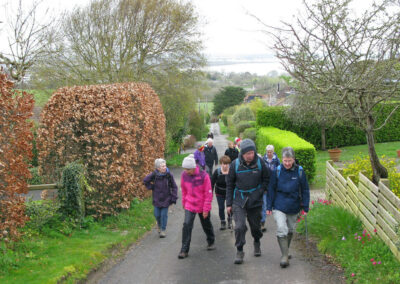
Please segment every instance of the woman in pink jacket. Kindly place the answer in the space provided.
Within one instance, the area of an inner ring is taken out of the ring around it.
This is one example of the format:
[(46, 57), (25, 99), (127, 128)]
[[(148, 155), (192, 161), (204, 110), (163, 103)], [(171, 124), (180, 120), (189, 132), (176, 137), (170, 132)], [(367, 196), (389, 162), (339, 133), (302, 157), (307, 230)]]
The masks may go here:
[(200, 170), (196, 163), (193, 155), (190, 155), (184, 159), (182, 165), (184, 171), (181, 176), (182, 204), (185, 211), (185, 215), (182, 232), (182, 247), (178, 257), (180, 259), (186, 258), (189, 251), (194, 220), (197, 213), (198, 214), (201, 222), (202, 227), (207, 237), (207, 244), (208, 242), (207, 250), (214, 250), (215, 248), (214, 242), (215, 238), (212, 224), (210, 218), (211, 204), (213, 196), (210, 179), (208, 175), (205, 171)]

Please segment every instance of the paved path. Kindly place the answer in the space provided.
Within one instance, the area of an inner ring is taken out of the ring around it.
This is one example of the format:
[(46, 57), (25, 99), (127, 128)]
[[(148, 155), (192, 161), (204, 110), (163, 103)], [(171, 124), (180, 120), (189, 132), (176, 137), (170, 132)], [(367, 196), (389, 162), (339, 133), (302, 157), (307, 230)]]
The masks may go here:
[[(170, 207), (167, 231), (167, 237), (163, 239), (159, 238), (155, 228), (143, 239), (128, 252), (123, 260), (101, 276), (97, 275), (89, 280), (90, 283), (157, 283), (277, 283), (281, 284), (288, 283), (339, 283), (343, 282), (336, 274), (330, 275), (324, 268), (318, 267), (307, 261), (300, 251), (294, 249), (300, 243), (295, 241), (291, 253), (293, 257), (288, 268), (282, 270), (279, 266), (280, 253), (274, 232), (276, 228), (272, 218), (267, 219), (268, 231), (261, 240), (262, 257), (253, 257), (253, 248), (251, 234), (247, 232), (247, 243), (245, 247), (245, 259), (242, 265), (232, 264), (235, 255), (234, 240), (234, 234), (230, 230), (220, 231), (219, 226), (218, 207), (214, 197), (211, 218), (216, 236), (216, 251), (206, 251), (206, 239), (197, 216), (194, 225), (191, 246), (188, 258), (181, 260), (177, 258), (181, 245), (181, 232), (183, 220), (183, 210), (179, 200), (178, 205)], [(225, 136), (219, 134), (218, 124), (213, 124), (211, 129), (214, 134), (214, 143), (220, 156), (224, 153), (227, 143)], [(181, 169), (172, 169), (175, 178), (179, 184)]]

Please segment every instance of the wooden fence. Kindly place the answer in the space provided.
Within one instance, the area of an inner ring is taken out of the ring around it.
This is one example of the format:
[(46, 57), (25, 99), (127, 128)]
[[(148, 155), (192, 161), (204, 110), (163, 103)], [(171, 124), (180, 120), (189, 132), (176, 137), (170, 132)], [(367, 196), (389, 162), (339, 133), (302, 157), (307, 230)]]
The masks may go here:
[(375, 230), (380, 237), (388, 246), (399, 261), (400, 259), (400, 232), (399, 228), (400, 222), (400, 200), (385, 184), (388, 180), (381, 180), (378, 187), (360, 172), (359, 177), (359, 183), (357, 186), (349, 176), (346, 180), (343, 176), (341, 169), (334, 169), (332, 161), (326, 161), (326, 186), (325, 191), (327, 198), (358, 216), (367, 230), (371, 233)]
[(41, 184), (39, 185), (28, 185), (28, 189), (29, 191), (34, 190), (43, 190), (58, 189), (58, 188), (57, 184)]

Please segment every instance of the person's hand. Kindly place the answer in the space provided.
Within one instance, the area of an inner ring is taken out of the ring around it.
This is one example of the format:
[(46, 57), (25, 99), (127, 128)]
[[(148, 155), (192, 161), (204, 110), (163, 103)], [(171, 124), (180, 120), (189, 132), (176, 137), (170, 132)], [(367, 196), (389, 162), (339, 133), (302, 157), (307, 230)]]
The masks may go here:
[(204, 219), (205, 219), (209, 216), (209, 212), (203, 212), (202, 214)]
[(232, 208), (230, 205), (228, 208), (227, 206), (227, 211), (228, 215), (231, 215), (232, 213)]
[(270, 210), (266, 210), (266, 214), (268, 215), (272, 215), (272, 211)]

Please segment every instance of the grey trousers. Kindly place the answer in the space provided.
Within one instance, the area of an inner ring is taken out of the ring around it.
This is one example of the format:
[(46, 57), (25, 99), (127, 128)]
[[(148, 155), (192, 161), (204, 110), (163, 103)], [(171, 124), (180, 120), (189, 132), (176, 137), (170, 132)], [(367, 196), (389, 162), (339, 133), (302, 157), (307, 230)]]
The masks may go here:
[(236, 238), (235, 245), (236, 247), (240, 247), (244, 246), (246, 242), (245, 237), (247, 231), (246, 220), (246, 216), (249, 223), (252, 236), (257, 241), (262, 238), (263, 234), (261, 230), (261, 206), (253, 208), (243, 208), (235, 204), (234, 203), (232, 207), (233, 213), (233, 218), (235, 222), (235, 240)]
[(297, 214), (292, 214), (294, 215), (284, 213), (278, 210), (273, 210), (273, 216), (277, 225), (277, 230), (276, 235), (279, 237), (283, 237), (288, 235), (288, 233), (293, 233), (294, 231), (295, 226), (297, 218)]

